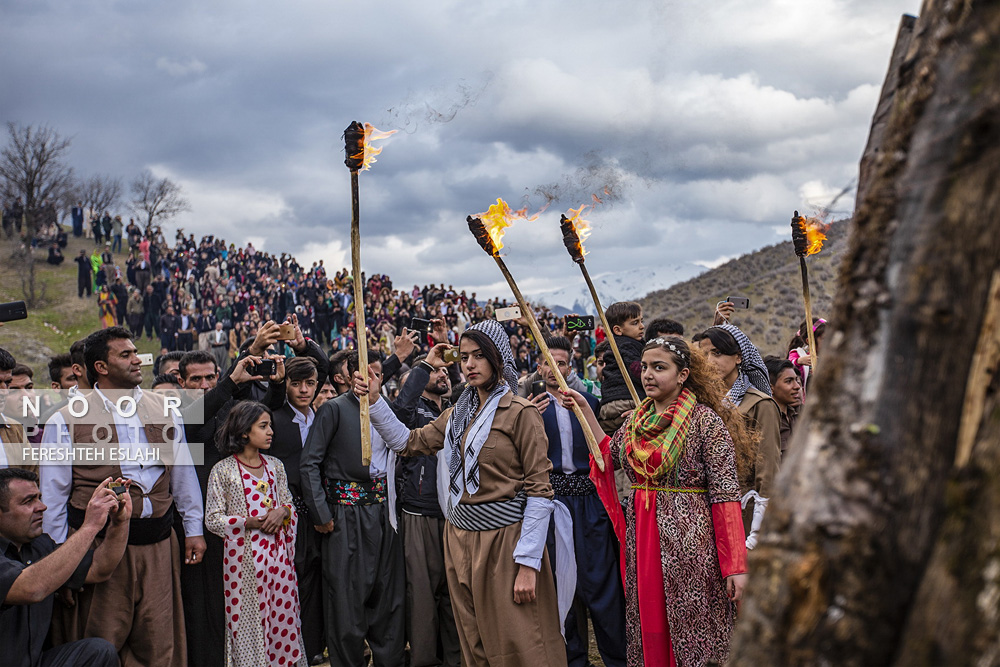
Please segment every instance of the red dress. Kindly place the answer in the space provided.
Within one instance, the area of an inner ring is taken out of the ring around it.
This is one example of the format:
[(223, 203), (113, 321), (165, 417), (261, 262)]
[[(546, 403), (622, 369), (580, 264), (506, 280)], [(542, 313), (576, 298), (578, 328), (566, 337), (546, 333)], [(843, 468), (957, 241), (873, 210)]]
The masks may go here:
[[(621, 546), (622, 579), (626, 590), (627, 662), (632, 667), (684, 667), (726, 662), (737, 605), (726, 596), (725, 577), (747, 571), (734, 445), (720, 417), (708, 407), (699, 403), (693, 408), (690, 429), (675, 467), (654, 480), (638, 474), (625, 458), (627, 421), (614, 436), (601, 442), (603, 460), (625, 470), (634, 488), (622, 507), (618, 500), (612, 465), (602, 473), (591, 462), (591, 475), (614, 526)], [(660, 464), (660, 453), (654, 452), (649, 462), (651, 470)]]

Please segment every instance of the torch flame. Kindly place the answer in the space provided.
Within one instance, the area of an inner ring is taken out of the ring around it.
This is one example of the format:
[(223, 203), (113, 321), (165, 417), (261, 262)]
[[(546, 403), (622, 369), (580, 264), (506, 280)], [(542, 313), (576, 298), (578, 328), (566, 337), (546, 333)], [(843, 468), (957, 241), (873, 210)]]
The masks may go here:
[(584, 249), (583, 242), (590, 236), (592, 229), (589, 222), (582, 217), (583, 212), (589, 208), (593, 208), (597, 204), (589, 205), (584, 204), (577, 209), (569, 209), (563, 217), (562, 225), (565, 245), (575, 261), (582, 262), (584, 257), (587, 253)]
[(796, 210), (792, 219), (792, 237), (795, 254), (802, 257), (813, 255), (821, 251), (828, 230), (831, 225), (823, 223), (819, 218), (800, 216)]
[(376, 158), (384, 148), (373, 146), (372, 142), (384, 139), (396, 133), (398, 130), (384, 131), (379, 130), (369, 123), (364, 123), (363, 154), (360, 152), (351, 156), (352, 159), (362, 159), (362, 165), (360, 171), (369, 170), (372, 164), (376, 162)]
[(487, 212), (478, 214), (474, 217), (481, 220), (494, 248), (493, 254), (496, 256), (503, 247), (502, 239), (505, 233), (506, 228), (510, 227), (516, 220), (523, 219), (529, 221), (534, 221), (538, 218), (538, 214), (528, 217), (526, 207), (513, 212), (506, 202), (499, 197), (496, 203), (490, 206)]

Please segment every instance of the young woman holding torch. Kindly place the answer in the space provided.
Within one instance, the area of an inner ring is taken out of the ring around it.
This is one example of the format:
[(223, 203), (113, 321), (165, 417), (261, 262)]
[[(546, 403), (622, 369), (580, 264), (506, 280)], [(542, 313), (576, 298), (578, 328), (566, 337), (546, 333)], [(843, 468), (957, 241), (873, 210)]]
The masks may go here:
[[(369, 396), (372, 424), (390, 447), (402, 455), (439, 453), (439, 501), (448, 520), (444, 540), (448, 584), (465, 666), (472, 667), (491, 665), (550, 666), (566, 665), (566, 651), (559, 627), (559, 614), (552, 572), (544, 547), (553, 501), (546, 437), (541, 416), (530, 402), (517, 396), (517, 376), (507, 335), (498, 321), (486, 320), (463, 332), (460, 341), (461, 363), (468, 385), (454, 406), (431, 423), (412, 432), (399, 421), (379, 394), (378, 380), (371, 374), (367, 383), (359, 373), (354, 376), (354, 393)], [(426, 361), (435, 367), (444, 366), (441, 348), (433, 348)]]
[[(590, 473), (619, 538), (626, 595), (627, 663), (630, 667), (666, 667), (726, 662), (736, 609), (747, 581), (746, 553), (740, 507), (734, 443), (751, 438), (740, 415), (724, 403), (725, 389), (703, 356), (676, 336), (659, 337), (645, 344), (641, 361), (641, 379), (646, 397), (613, 436), (599, 443), (605, 460), (627, 473), (632, 491), (620, 505), (611, 466), (602, 473), (592, 461)], [(601, 433), (596, 416), (581, 395), (571, 390), (564, 396), (563, 405), (579, 404), (595, 432)]]

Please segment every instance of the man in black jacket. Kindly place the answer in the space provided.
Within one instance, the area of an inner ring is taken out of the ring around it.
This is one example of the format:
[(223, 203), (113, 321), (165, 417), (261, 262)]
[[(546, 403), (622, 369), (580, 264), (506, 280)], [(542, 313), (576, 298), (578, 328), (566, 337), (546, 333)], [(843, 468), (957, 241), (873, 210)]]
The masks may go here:
[(324, 661), (322, 654), (325, 647), (323, 609), (321, 535), (312, 522), (302, 492), (299, 466), (302, 450), (312, 426), (315, 414), (311, 406), (318, 389), (316, 361), (309, 357), (296, 357), (286, 363), (286, 400), (282, 407), (274, 411), (272, 424), (273, 432), (272, 447), (269, 454), (280, 459), (285, 467), (288, 484), (298, 516), (295, 556), (295, 564), (298, 582), (302, 636), (307, 656), (312, 664)]
[(89, 298), (92, 294), (93, 274), (93, 269), (90, 260), (85, 251), (81, 249), (79, 255), (74, 259), (78, 266), (78, 297), (83, 299), (84, 291)]
[[(185, 436), (194, 454), (197, 447), (203, 447), (203, 462), (195, 466), (203, 498), (207, 498), (207, 483), (211, 469), (222, 457), (215, 444), (215, 432), (225, 421), (240, 389), (256, 379), (247, 370), (249, 358), (242, 359), (223, 380), (218, 381), (218, 369), (212, 356), (204, 351), (190, 351), (182, 357), (178, 368), (182, 387), (192, 391), (201, 390), (207, 392), (184, 413)], [(225, 602), (221, 573), (223, 565), (223, 542), (220, 537), (205, 531), (206, 550), (200, 563), (186, 565), (181, 571), (181, 587), (186, 626), (189, 665), (220, 665), (224, 663), (225, 629)], [(267, 381), (268, 390), (262, 398), (264, 403), (273, 410), (283, 403), (285, 391), (284, 378), (277, 375)], [(174, 528), (184, 545), (183, 522), (175, 521)]]
[[(461, 664), (461, 651), (446, 581), (443, 540), (445, 519), (438, 501), (437, 486), (438, 457), (426, 455), (399, 457), (396, 472), (399, 501), (402, 511), (402, 526), (406, 572), (408, 639), (410, 646), (410, 664), (414, 667), (437, 665), (457, 667)], [(419, 428), (435, 420), (449, 405), (452, 384), (460, 382), (457, 363), (446, 367), (440, 352), (450, 345), (438, 343), (429, 355), (417, 358), (412, 369), (401, 377), (402, 386), (396, 401), (390, 405), (398, 417), (410, 430)]]

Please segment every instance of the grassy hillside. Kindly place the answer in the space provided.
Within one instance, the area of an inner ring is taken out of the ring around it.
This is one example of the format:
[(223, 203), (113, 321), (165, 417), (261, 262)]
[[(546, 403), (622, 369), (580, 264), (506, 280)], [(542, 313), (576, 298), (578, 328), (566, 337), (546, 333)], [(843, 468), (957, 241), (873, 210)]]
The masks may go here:
[[(71, 238), (64, 252), (66, 260), (59, 268), (46, 264), (47, 250), (36, 249), (36, 282), (46, 290), (43, 302), (29, 311), (28, 319), (5, 324), (0, 330), (0, 346), (10, 351), (19, 362), (27, 364), (34, 369), (36, 386), (48, 386), (47, 365), (50, 356), (68, 351), (71, 344), (99, 327), (98, 309), (95, 297), (79, 299), (76, 292), (77, 278), (77, 265), (73, 260), (82, 248), (89, 254), (94, 246), (92, 240)], [(10, 241), (0, 239), (0, 303), (24, 299), (21, 283), (21, 269), (11, 257), (16, 245)], [(159, 353), (159, 342), (137, 341), (140, 352)], [(123, 268), (126, 255), (118, 254), (116, 259)], [(144, 385), (148, 386), (150, 378), (145, 377)], [(149, 375), (144, 367), (144, 377)]]
[[(646, 323), (657, 317), (668, 317), (683, 323), (688, 337), (711, 324), (716, 303), (730, 295), (750, 297), (750, 310), (737, 310), (732, 321), (747, 333), (764, 354), (784, 354), (789, 340), (805, 318), (801, 287), (799, 261), (793, 251), (791, 240), (740, 256), (691, 280), (649, 294), (641, 300)], [(820, 253), (807, 259), (814, 317), (828, 317), (836, 284), (837, 272), (847, 241), (848, 220), (834, 222), (827, 234), (828, 239)]]

